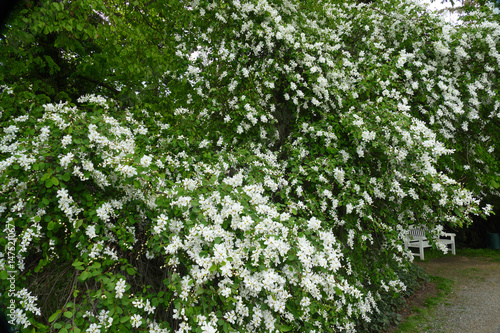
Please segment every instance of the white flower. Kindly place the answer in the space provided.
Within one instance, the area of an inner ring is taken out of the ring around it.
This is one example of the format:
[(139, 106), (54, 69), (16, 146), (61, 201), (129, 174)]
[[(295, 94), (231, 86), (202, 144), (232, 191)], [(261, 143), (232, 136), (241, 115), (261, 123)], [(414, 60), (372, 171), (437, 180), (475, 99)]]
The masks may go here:
[(264, 85), (269, 88), (273, 89), (275, 87), (274, 82), (266, 81), (264, 81)]
[(152, 157), (148, 155), (144, 155), (141, 159), (140, 161), (140, 165), (144, 167), (148, 167), (151, 163), (152, 161)]
[(65, 148), (66, 148), (67, 145), (71, 143), (72, 139), (71, 135), (67, 134), (69, 135), (65, 135), (61, 141), (62, 147)]
[(66, 214), (67, 218), (71, 221), (75, 220), (74, 219), (83, 209), (75, 207), (74, 202), (70, 195), (69, 194), (67, 189), (65, 188), (60, 188), (57, 192), (56, 197), (59, 198), (58, 202), (60, 210), (62, 211)]
[(337, 181), (342, 185), (344, 182), (345, 172), (341, 169), (337, 167), (334, 170), (334, 176)]
[(91, 239), (97, 236), (95, 230), (95, 225), (91, 225), (87, 227), (86, 232), (87, 236)]
[(141, 309), (145, 306), (144, 305), (142, 298), (141, 299), (137, 299), (132, 302), (135, 307)]
[(23, 310), (28, 311), (39, 316), (41, 315), (41, 313), (40, 309), (36, 306), (37, 296), (32, 296), (30, 292), (25, 288), (23, 288), (15, 294), (17, 297), (21, 298), (20, 305), (25, 309)]
[(17, 308), (11, 316), (11, 318), (17, 326), (18, 325), (23, 325), (24, 329), (25, 328), (29, 327), (30, 323), (27, 316), (26, 315), (21, 308)]
[(207, 322), (204, 322), (201, 327), (202, 333), (216, 333), (218, 332), (216, 328), (215, 328)]
[(315, 231), (320, 229), (321, 225), (321, 221), (314, 217), (312, 217), (308, 222), (308, 228)]
[(485, 205), (487, 206), (483, 207), (483, 211), (486, 216), (489, 216), (491, 214), (493, 206), (489, 204), (487, 204)]
[(117, 172), (119, 172), (126, 177), (130, 178), (131, 177), (138, 174), (135, 168), (131, 166), (127, 165), (121, 165), (120, 163), (116, 169)]
[(372, 131), (363, 131), (362, 134), (362, 139), (364, 142), (368, 142), (374, 140), (376, 135), (376, 133)]
[(109, 107), (106, 102), (106, 99), (100, 95), (99, 95), (90, 94), (79, 97), (77, 100), (78, 103), (84, 103), (89, 102), (87, 103), (96, 104), (102, 106), (106, 109), (110, 108)]
[(172, 205), (176, 205), (185, 207), (189, 205), (192, 198), (190, 197), (184, 196), (180, 196), (177, 201), (173, 202), (172, 201)]
[(205, 139), (201, 141), (199, 145), (200, 150), (201, 149), (207, 147), (210, 143), (210, 141)]
[(296, 192), (298, 196), (302, 196), (303, 190), (301, 186), (299, 186), (301, 185), (297, 186)]
[(224, 317), (228, 322), (234, 324), (237, 318), (235, 313), (234, 310), (231, 310), (231, 311), (225, 314)]
[(347, 242), (349, 247), (352, 248), (354, 247), (354, 238), (355, 234), (354, 230), (350, 229), (348, 233), (348, 240)]
[(126, 283), (125, 281), (122, 277), (117, 283), (115, 287), (116, 295), (117, 298), (122, 298), (124, 291), (125, 293)]
[(13, 94), (13, 90), (12, 88), (5, 85), (0, 85), (0, 89), (3, 90), (0, 92), (6, 91), (7, 93), (7, 94), (11, 95), (9, 94)]
[(142, 317), (140, 315), (136, 314), (131, 317), (131, 323), (132, 327), (133, 327), (137, 328), (141, 326), (142, 322)]
[(110, 217), (110, 214), (113, 213), (113, 208), (111, 204), (107, 202), (100, 207), (96, 210), (96, 213), (97, 215), (101, 220), (105, 222), (109, 221)]
[(146, 303), (144, 307), (144, 310), (150, 314), (152, 314), (156, 308), (157, 307), (152, 306), (149, 299), (146, 299)]
[(50, 133), (50, 128), (47, 126), (43, 126), (45, 127), (41, 128), (41, 134), (39, 135), (39, 139), (40, 143), (44, 143), (48, 138)]
[(434, 43), (435, 48), (437, 52), (444, 56), (448, 55), (450, 53), (450, 49), (446, 46), (440, 41), (438, 41)]
[(63, 168), (67, 168), (73, 159), (74, 158), (74, 154), (70, 152), (71, 153), (69, 153), (65, 155), (60, 159), (60, 163)]
[(8, 127), (3, 129), (4, 133), (9, 134), (14, 134), (18, 132), (19, 128), (17, 126), (13, 125), (12, 125)]
[(93, 333), (100, 333), (101, 331), (101, 325), (95, 324), (97, 323), (92, 323), (88, 329), (87, 328), (86, 332)]
[(163, 214), (160, 214), (160, 216), (158, 216), (157, 221), (158, 226), (164, 229), (168, 221), (168, 217)]

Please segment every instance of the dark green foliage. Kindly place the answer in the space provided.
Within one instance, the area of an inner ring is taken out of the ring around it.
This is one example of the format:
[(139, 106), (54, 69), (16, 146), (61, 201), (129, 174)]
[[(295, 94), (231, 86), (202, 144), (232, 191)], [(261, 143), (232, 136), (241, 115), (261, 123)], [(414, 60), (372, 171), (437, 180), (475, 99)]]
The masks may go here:
[(378, 303), (379, 310), (370, 316), (370, 322), (360, 321), (357, 326), (358, 332), (373, 333), (383, 332), (393, 325), (398, 324), (401, 319), (400, 312), (403, 307), (407, 305), (407, 300), (413, 295), (421, 289), (424, 285), (430, 281), (430, 278), (421, 267), (414, 264), (410, 264), (407, 269), (400, 270), (398, 273), (399, 278), (406, 286), (406, 290), (398, 294), (391, 292), (388, 293), (378, 290), (380, 294), (381, 298)]

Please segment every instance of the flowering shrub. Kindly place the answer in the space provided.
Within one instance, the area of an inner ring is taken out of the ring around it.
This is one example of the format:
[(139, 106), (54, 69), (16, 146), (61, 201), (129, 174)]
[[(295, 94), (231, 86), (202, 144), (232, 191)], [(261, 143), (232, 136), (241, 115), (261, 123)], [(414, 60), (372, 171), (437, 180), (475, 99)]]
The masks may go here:
[[(447, 24), (411, 2), (383, 1), (370, 5), (330, 1), (231, 1), (223, 2), (194, 1), (177, 16), (188, 15), (183, 36), (174, 34), (178, 69), (164, 73), (171, 81), (167, 96), (157, 106), (148, 100), (131, 107), (98, 95), (85, 95), (76, 100), (56, 103), (14, 85), (3, 88), (0, 142), (0, 209), (2, 257), (7, 257), (9, 225), (15, 225), (16, 292), (9, 296), (20, 305), (12, 318), (22, 330), (108, 332), (143, 330), (162, 332), (355, 331), (355, 322), (370, 322), (382, 294), (403, 292), (407, 286), (397, 276), (413, 258), (403, 247), (403, 237), (410, 224), (426, 225), (437, 238), (445, 223), (458, 226), (468, 223), (471, 214), (489, 214), (490, 206), (479, 207), (482, 194), (495, 193), (496, 165), (494, 131), (500, 114), (497, 81), (499, 25), (487, 21), (489, 13), (470, 17), (466, 27)], [(60, 295), (45, 314), (36, 298), (44, 292), (36, 288), (43, 272), (57, 272)], [(0, 259), (2, 286), (8, 289), (8, 260)], [(463, 181), (475, 177), (478, 183)]]

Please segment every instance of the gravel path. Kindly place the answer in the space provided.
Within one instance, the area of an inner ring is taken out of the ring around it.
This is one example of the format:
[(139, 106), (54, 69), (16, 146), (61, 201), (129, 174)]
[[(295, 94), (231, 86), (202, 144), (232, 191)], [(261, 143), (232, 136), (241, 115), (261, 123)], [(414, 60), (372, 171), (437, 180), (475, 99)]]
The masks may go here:
[(447, 256), (427, 262), (418, 262), (429, 274), (453, 280), (452, 292), (446, 298), (443, 304), (438, 305), (433, 312), (433, 320), (420, 332), (445, 333), (500, 333), (500, 263), (492, 262), (482, 258), (455, 256)]

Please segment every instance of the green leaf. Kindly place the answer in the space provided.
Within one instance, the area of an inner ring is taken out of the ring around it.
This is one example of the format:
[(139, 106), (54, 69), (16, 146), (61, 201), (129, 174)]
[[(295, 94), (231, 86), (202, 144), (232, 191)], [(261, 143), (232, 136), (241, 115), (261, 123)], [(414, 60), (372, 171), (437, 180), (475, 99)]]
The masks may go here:
[(128, 321), (130, 317), (129, 316), (125, 316), (120, 318), (120, 323), (124, 323)]
[(72, 264), (75, 268), (77, 270), (83, 270), (86, 269), (82, 266), (83, 264), (82, 262), (78, 262), (78, 261)]
[(81, 275), (79, 276), (79, 280), (83, 282), (84, 281), (85, 281), (89, 278), (91, 277), (91, 273), (87, 271), (83, 271)]
[(58, 316), (62, 311), (61, 310), (57, 310), (55, 313), (50, 316), (48, 320), (49, 322), (53, 322)]
[(51, 188), (53, 186), (52, 179), (51, 177), (51, 179), (47, 179), (45, 182), (45, 186), (48, 188)]
[(57, 178), (53, 177), (51, 179), (53, 185), (58, 186), (59, 184), (59, 180)]
[(292, 330), (292, 327), (290, 326), (285, 325), (281, 325), (279, 328), (281, 332), (287, 332)]
[(69, 318), (73, 317), (73, 313), (70, 311), (65, 311), (63, 315), (67, 318)]
[(72, 262), (72, 266), (77, 267), (78, 266), (82, 266), (83, 264), (83, 262), (81, 262), (77, 260), (77, 262), (76, 260), (73, 264)]
[(128, 274), (132, 275), (136, 275), (134, 274), (136, 273), (134, 269), (130, 267), (129, 266), (126, 270)]
[(101, 263), (97, 262), (93, 262), (91, 266), (91, 268), (99, 268), (101, 267)]
[(338, 150), (330, 146), (328, 146), (327, 149), (328, 152), (333, 155), (333, 153), (334, 155), (337, 151)]
[(49, 230), (53, 230), (55, 226), (55, 222), (54, 221), (50, 221), (48, 224), (47, 229)]
[(54, 2), (52, 4), (57, 11), (62, 11), (64, 9), (64, 5), (62, 3)]
[(44, 174), (40, 180), (41, 181), (43, 182), (50, 178), (51, 175), (52, 177), (52, 172), (46, 172), (48, 173)]

